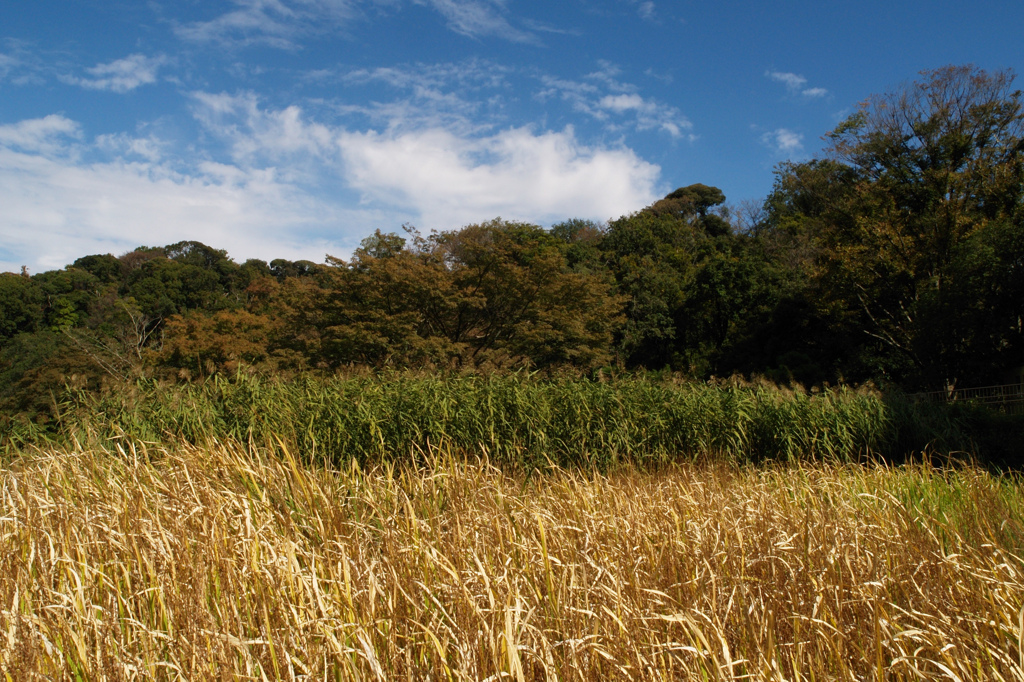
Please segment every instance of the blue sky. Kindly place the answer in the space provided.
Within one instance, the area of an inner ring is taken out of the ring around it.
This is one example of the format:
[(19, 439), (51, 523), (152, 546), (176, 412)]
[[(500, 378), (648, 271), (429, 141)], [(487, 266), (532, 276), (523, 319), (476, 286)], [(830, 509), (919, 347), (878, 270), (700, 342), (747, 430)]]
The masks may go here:
[(657, 0), (570, 0), (555, 3), (500, 0), (4, 0), (0, 5), (0, 270), (60, 268), (81, 256), (194, 239), (228, 251), (234, 259), (345, 257), (372, 230), (397, 231), (407, 222), (424, 231), (450, 229), (500, 216), (547, 225), (571, 217), (607, 220), (639, 209), (677, 187), (699, 182), (720, 187), (732, 204), (761, 199), (771, 190), (775, 165), (820, 154), (823, 136), (867, 97), (914, 79), (921, 70), (971, 62), (990, 71), (1021, 66), (1024, 2), (921, 0), (839, 3), (797, 1), (700, 3)]

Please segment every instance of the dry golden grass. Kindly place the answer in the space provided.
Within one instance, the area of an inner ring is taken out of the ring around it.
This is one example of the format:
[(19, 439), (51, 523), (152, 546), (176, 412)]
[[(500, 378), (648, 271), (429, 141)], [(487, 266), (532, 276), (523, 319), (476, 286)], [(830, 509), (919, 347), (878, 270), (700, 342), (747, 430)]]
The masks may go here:
[(1024, 679), (1024, 562), (1014, 553), (1024, 544), (1022, 483), (970, 468), (941, 472), (922, 465), (898, 468), (824, 465), (768, 468), (687, 465), (651, 473), (624, 471), (604, 476), (557, 471), (525, 478), (435, 452), (428, 467), (323, 470), (232, 445), (120, 451), (25, 453), (0, 474), (0, 679), (420, 679), (424, 680), (769, 679)]

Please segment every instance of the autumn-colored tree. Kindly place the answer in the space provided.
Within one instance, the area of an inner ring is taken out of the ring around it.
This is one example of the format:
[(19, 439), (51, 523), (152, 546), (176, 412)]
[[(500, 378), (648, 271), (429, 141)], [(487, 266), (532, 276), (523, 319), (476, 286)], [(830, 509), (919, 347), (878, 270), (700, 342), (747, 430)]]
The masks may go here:
[(196, 378), (220, 372), (231, 374), (243, 366), (272, 368), (270, 343), (276, 327), (267, 316), (240, 309), (236, 310), (220, 310), (211, 315), (197, 312), (173, 316), (165, 322), (164, 339), (158, 355), (163, 364), (177, 369), (181, 378)]
[(608, 276), (574, 271), (567, 264), (561, 241), (538, 226), (498, 220), (424, 237), (413, 231), (411, 239), (377, 233), (363, 242), (350, 261), (332, 260), (327, 287), (319, 309), (324, 310), (323, 349), (331, 364), (362, 363), (373, 365), (492, 366), (496, 367), (569, 365), (589, 367), (610, 361), (609, 348), (622, 301), (613, 294)]

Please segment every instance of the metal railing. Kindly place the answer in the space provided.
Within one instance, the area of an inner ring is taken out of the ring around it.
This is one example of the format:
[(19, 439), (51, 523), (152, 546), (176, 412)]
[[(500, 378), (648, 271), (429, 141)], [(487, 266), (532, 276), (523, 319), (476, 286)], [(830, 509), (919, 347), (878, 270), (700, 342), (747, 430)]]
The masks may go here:
[(1011, 414), (1024, 414), (1024, 383), (957, 389), (911, 394), (912, 398), (924, 401), (947, 402), (968, 402), (987, 406), (997, 410)]

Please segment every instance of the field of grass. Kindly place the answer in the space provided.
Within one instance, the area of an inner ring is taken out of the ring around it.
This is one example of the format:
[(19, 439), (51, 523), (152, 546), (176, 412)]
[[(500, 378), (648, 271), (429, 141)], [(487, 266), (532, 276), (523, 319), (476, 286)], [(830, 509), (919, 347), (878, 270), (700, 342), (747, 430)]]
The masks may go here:
[(0, 679), (573, 680), (636, 679), (713, 680), (1024, 679), (1024, 483), (1015, 476), (995, 476), (981, 469), (798, 462), (751, 465), (701, 459), (643, 469), (624, 463), (603, 470), (545, 468), (532, 474), (443, 449), (382, 463), (302, 464), (286, 451), (212, 441), (202, 445), (74, 447), (25, 451), (7, 460), (0, 476)]
[[(975, 451), (976, 438), (964, 416), (936, 405), (922, 405), (872, 390), (841, 387), (813, 393), (767, 385), (678, 383), (635, 376), (604, 382), (575, 379), (538, 380), (525, 376), (438, 376), (399, 373), (376, 376), (305, 377), (289, 381), (244, 375), (170, 387), (147, 382), (122, 386), (102, 397), (68, 394), (60, 402), (57, 420), (44, 428), (31, 422), (0, 421), (0, 451), (16, 451), (25, 447), (127, 441), (204, 443), (210, 439), (276, 447), (279, 438), (308, 460), (339, 464), (355, 458), (362, 463), (405, 460), (434, 445), (485, 453), (494, 464), (527, 470), (548, 465), (602, 469), (624, 463), (646, 466), (710, 457), (732, 461), (859, 460), (871, 454), (895, 461), (926, 448), (938, 452)], [(985, 459), (988, 452), (973, 452)]]

